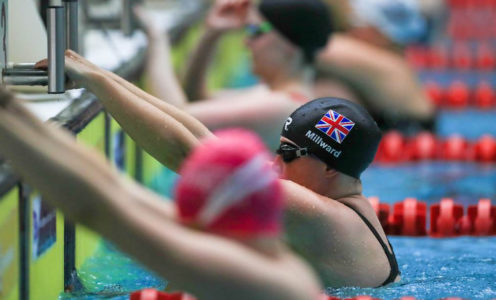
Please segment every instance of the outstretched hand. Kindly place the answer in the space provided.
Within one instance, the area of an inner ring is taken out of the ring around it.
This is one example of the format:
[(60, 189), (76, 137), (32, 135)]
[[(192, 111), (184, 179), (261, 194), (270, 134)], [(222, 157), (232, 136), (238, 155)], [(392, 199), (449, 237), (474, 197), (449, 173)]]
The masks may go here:
[(230, 30), (240, 29), (245, 25), (247, 21), (248, 13), (252, 4), (251, 0), (216, 0), (214, 4), (207, 17), (206, 24), (209, 29), (222, 32)]
[[(99, 68), (75, 52), (71, 50), (66, 50), (65, 55), (65, 68), (66, 74), (69, 79), (66, 84), (66, 89), (71, 89), (81, 87), (85, 87), (87, 83), (86, 77), (93, 72), (98, 72)], [(48, 66), (48, 59), (43, 59), (35, 64), (35, 68), (47, 70)]]

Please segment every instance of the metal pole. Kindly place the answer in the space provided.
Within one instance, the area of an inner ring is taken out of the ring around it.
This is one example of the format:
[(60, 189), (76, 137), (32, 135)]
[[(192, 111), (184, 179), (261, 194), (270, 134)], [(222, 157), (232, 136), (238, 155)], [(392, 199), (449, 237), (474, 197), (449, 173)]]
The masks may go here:
[(28, 69), (4, 69), (3, 72), (3, 76), (47, 76), (47, 71), (42, 70)]
[(64, 55), (65, 49), (65, 31), (64, 20), (65, 18), (63, 6), (50, 6), (47, 11), (48, 17), (48, 94), (59, 94), (65, 92), (65, 76), (64, 72), (65, 64), (65, 59)]
[(48, 76), (4, 76), (3, 79), (3, 83), (7, 85), (17, 85), (36, 86), (44, 86), (48, 85), (49, 81)]
[(135, 28), (134, 24), (133, 11), (132, 12), (133, 1), (131, 0), (122, 0), (122, 6), (121, 25), (121, 29), (124, 35), (126, 36), (130, 36), (132, 35)]
[(122, 0), (122, 6), (121, 25), (121, 29), (126, 36), (131, 36), (136, 28), (137, 28), (137, 23), (136, 19), (134, 15), (133, 7), (135, 6), (143, 3), (143, 0)]
[(78, 20), (78, 0), (64, 0), (65, 11), (66, 23), (66, 45), (67, 49), (70, 49), (76, 52), (79, 52), (79, 43)]
[(8, 69), (21, 70), (33, 70), (35, 65), (35, 63), (8, 63), (7, 67)]

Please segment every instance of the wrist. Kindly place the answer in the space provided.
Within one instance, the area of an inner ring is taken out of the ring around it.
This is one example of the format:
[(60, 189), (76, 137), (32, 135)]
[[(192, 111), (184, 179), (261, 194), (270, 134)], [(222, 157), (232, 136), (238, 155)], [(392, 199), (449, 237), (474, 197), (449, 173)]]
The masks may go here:
[(146, 33), (148, 39), (153, 40), (158, 40), (162, 39), (165, 35), (164, 33), (159, 31), (160, 30), (148, 30)]
[(90, 90), (94, 90), (94, 89), (98, 88), (99, 85), (104, 84), (107, 80), (111, 79), (106, 75), (104, 73), (97, 70), (93, 70), (88, 72), (87, 72), (76, 82), (81, 86)]
[(207, 27), (205, 32), (204, 35), (206, 37), (213, 40), (218, 39), (224, 34), (228, 32), (230, 30), (217, 28)]

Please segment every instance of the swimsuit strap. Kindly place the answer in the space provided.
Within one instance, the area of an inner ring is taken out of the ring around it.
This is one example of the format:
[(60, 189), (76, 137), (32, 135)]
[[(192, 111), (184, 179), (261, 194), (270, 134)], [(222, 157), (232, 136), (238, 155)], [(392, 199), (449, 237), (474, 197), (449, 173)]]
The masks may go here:
[(383, 249), (387, 257), (388, 261), (390, 265), (390, 272), (388, 277), (381, 286), (383, 286), (393, 282), (397, 276), (401, 274), (399, 270), (398, 264), (395, 255), (394, 250), (388, 239), (389, 246), (391, 249), (391, 253), (387, 246), (378, 232), (375, 228), (366, 217), (361, 214), (358, 210), (351, 206), (343, 203), (345, 205), (354, 211), (364, 222), (374, 235), (379, 242)]

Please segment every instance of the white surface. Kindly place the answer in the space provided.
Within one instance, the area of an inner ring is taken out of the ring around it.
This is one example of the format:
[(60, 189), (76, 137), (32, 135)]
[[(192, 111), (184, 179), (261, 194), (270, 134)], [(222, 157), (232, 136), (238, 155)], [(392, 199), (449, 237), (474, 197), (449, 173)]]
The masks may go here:
[[(73, 98), (69, 97), (67, 93), (61, 95), (39, 94), (17, 94), (18, 98), (26, 101), (26, 105), (29, 110), (44, 122), (48, 120), (56, 115), (68, 106), (71, 102)], [(37, 101), (33, 101), (34, 98)]]
[(146, 47), (147, 43), (146, 37), (141, 31), (135, 31), (132, 37), (127, 37), (117, 30), (108, 30), (108, 35), (100, 30), (90, 30), (86, 33), (85, 40), (85, 48), (84, 52), (87, 59), (93, 63), (107, 70), (113, 70), (117, 68), (134, 57), (140, 49)]
[(34, 0), (9, 0), (9, 24), (8, 62), (23, 63), (36, 62), (47, 57), (47, 35), (46, 31), (36, 7)]

